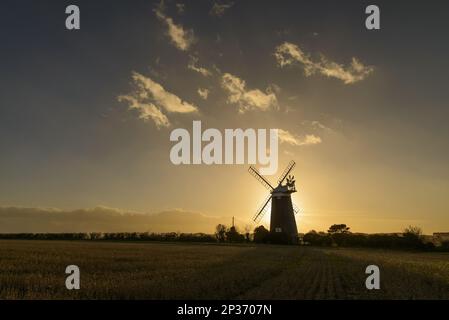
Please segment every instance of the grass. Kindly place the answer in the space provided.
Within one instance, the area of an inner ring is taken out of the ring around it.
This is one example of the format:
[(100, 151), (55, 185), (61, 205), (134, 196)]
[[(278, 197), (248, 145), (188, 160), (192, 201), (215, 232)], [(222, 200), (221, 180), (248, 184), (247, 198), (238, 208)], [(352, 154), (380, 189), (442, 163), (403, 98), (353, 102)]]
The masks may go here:
[[(211, 244), (97, 242), (77, 241), (48, 241), (2, 240), (0, 244), (0, 299), (7, 299), (449, 299), (449, 254), (439, 253), (419, 253), (358, 249), (327, 249), (286, 246), (217, 245)], [(81, 290), (68, 291), (65, 287), (65, 267), (71, 264), (79, 265), (81, 272)], [(381, 290), (370, 290), (365, 289), (365, 267), (370, 264), (378, 265), (381, 271)]]

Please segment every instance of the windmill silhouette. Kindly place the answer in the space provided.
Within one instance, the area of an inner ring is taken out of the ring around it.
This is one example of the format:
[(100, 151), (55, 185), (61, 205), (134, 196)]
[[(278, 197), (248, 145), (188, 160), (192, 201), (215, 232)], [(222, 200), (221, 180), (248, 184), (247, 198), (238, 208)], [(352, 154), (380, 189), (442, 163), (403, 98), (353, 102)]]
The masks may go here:
[[(262, 219), (266, 212), (268, 203), (271, 202), (270, 232), (275, 234), (280, 233), (286, 235), (290, 242), (297, 242), (298, 233), (295, 218), (295, 214), (299, 212), (298, 207), (292, 203), (291, 196), (292, 193), (296, 192), (295, 181), (294, 176), (289, 175), (292, 170), (296, 165), (294, 161), (291, 161), (286, 168), (277, 181), (278, 185), (275, 189), (270, 182), (265, 178), (251, 165), (248, 170), (251, 175), (252, 175), (271, 192), (254, 216), (253, 220), (257, 223)], [(283, 185), (284, 180), (286, 180), (286, 184)]]

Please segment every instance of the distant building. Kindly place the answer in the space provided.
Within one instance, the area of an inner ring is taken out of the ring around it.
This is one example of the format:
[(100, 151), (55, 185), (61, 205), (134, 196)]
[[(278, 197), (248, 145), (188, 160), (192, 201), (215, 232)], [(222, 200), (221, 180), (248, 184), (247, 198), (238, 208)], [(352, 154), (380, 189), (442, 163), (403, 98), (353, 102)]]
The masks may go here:
[(433, 237), (434, 243), (439, 244), (443, 243), (441, 242), (449, 241), (449, 232), (435, 232), (437, 233), (433, 233)]

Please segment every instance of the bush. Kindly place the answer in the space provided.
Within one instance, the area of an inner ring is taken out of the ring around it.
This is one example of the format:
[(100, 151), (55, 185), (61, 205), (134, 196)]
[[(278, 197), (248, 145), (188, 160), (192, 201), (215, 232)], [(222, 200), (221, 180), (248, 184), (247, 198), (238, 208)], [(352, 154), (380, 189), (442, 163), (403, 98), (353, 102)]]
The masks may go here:
[(269, 239), (269, 236), (270, 232), (263, 226), (259, 226), (254, 229), (254, 242), (259, 243), (268, 243)]
[(230, 228), (228, 229), (230, 230), (226, 231), (226, 241), (229, 242), (243, 242), (245, 241), (245, 237), (244, 235), (239, 233), (235, 227), (234, 226)]
[(316, 246), (330, 246), (332, 242), (331, 237), (327, 234), (322, 232), (318, 233), (314, 230), (311, 231), (304, 235), (303, 240), (306, 244), (308, 244)]
[(449, 241), (445, 241), (441, 242), (440, 250), (443, 251), (449, 251)]

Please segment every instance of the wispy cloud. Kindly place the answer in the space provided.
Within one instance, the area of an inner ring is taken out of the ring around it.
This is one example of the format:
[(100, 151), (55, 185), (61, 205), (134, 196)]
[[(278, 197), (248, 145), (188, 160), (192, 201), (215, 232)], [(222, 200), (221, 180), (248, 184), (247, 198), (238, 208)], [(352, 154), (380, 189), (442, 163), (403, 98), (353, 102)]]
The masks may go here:
[(213, 73), (207, 69), (203, 67), (197, 65), (199, 59), (198, 58), (194, 56), (190, 56), (190, 60), (188, 65), (188, 69), (195, 71), (206, 77), (211, 75)]
[(139, 111), (139, 118), (140, 118), (146, 121), (152, 119), (158, 128), (163, 127), (168, 127), (170, 124), (169, 120), (162, 110), (164, 110), (170, 113), (186, 113), (197, 112), (198, 108), (194, 105), (182, 100), (176, 95), (165, 90), (164, 87), (150, 78), (136, 72), (133, 72), (132, 77), (136, 90), (130, 94), (118, 96), (118, 100), (122, 102), (127, 102), (129, 109)]
[(226, 3), (214, 2), (214, 3), (209, 13), (214, 16), (221, 17), (225, 14), (226, 11), (232, 7), (234, 3), (232, 2)]
[(164, 14), (161, 7), (154, 9), (154, 11), (157, 17), (166, 24), (168, 28), (167, 33), (170, 38), (172, 43), (180, 50), (187, 51), (195, 41), (193, 30), (184, 29), (182, 25), (174, 23), (173, 19), (169, 17)]
[(239, 108), (239, 112), (243, 113), (249, 110), (254, 110), (267, 111), (273, 109), (278, 109), (278, 102), (275, 93), (269, 88), (266, 93), (258, 89), (248, 90), (246, 88), (246, 82), (236, 76), (226, 73), (222, 75), (221, 84), (222, 88), (228, 93), (228, 103), (238, 104)]
[(325, 125), (321, 122), (317, 120), (305, 120), (301, 122), (302, 125), (312, 129), (315, 130), (323, 132), (331, 133), (335, 131), (331, 128)]
[(176, 3), (176, 5), (177, 13), (181, 15), (184, 14), (185, 10), (185, 4), (181, 3)]
[(205, 100), (207, 100), (209, 94), (209, 90), (205, 88), (199, 88), (197, 92), (200, 97)]
[(154, 104), (150, 103), (146, 103), (139, 101), (139, 99), (134, 96), (128, 95), (122, 95), (124, 96), (119, 96), (118, 100), (121, 102), (127, 102), (129, 110), (134, 110), (138, 111), (139, 118), (145, 121), (153, 120), (158, 128), (163, 127), (167, 127), (171, 125), (166, 115), (163, 114)]
[(278, 129), (278, 132), (279, 142), (289, 144), (295, 146), (304, 146), (311, 145), (320, 144), (322, 141), (320, 137), (312, 134), (309, 134), (302, 136), (295, 135), (286, 130), (280, 129)]
[(280, 67), (284, 67), (290, 65), (299, 64), (303, 65), (305, 75), (308, 76), (318, 73), (323, 75), (341, 80), (346, 84), (352, 84), (364, 79), (373, 72), (373, 67), (362, 64), (357, 58), (353, 57), (349, 66), (345, 66), (332, 61), (327, 58), (322, 54), (316, 62), (311, 59), (309, 54), (305, 53), (299, 46), (288, 42), (285, 42), (278, 46), (275, 51), (275, 55), (277, 62)]

